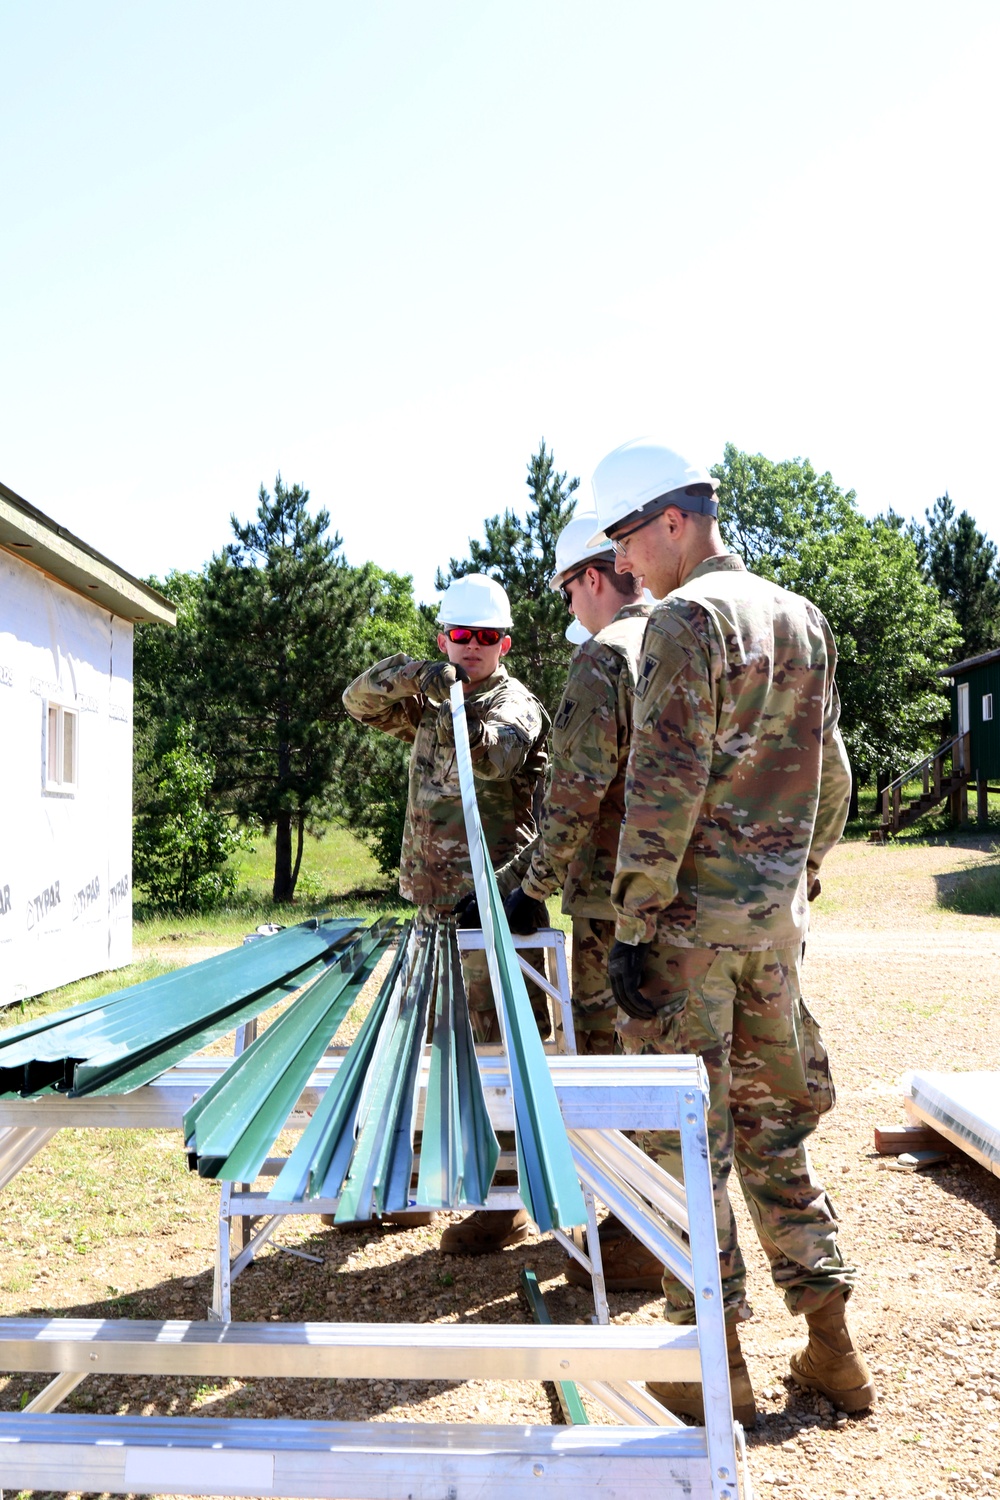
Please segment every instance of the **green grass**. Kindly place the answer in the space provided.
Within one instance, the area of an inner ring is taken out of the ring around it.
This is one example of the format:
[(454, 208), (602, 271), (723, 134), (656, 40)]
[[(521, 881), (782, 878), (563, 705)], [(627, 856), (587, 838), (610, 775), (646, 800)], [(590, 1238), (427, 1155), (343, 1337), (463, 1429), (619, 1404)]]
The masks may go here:
[(344, 829), (333, 828), (320, 838), (306, 836), (294, 903), (277, 905), (271, 900), (274, 866), (274, 838), (258, 835), (252, 851), (242, 851), (234, 861), (239, 890), (234, 900), (212, 912), (188, 916), (151, 911), (142, 904), (142, 892), (138, 892), (135, 912), (134, 941), (138, 944), (155, 944), (158, 949), (173, 942), (210, 946), (234, 945), (261, 923), (274, 922), (287, 925), (321, 914), (373, 918), (383, 914), (408, 914), (413, 908), (399, 896), (397, 878), (382, 873), (365, 845)]
[[(158, 976), (190, 960), (190, 948), (218, 949), (237, 945), (260, 924), (274, 922), (287, 926), (316, 915), (357, 916), (369, 920), (388, 913), (408, 917), (414, 908), (400, 897), (396, 878), (382, 873), (365, 845), (344, 829), (333, 828), (321, 838), (306, 837), (295, 901), (290, 905), (276, 905), (271, 899), (274, 858), (274, 837), (259, 836), (252, 851), (243, 851), (235, 862), (240, 891), (234, 901), (210, 913), (186, 915), (156, 913), (144, 908), (138, 891), (133, 929), (134, 946), (154, 953), (123, 968), (94, 975), (13, 1006), (0, 1014), (0, 1030)], [(568, 932), (572, 921), (561, 913), (559, 896), (548, 901), (551, 925)], [(184, 956), (171, 956), (182, 947)]]
[[(976, 821), (976, 796), (974, 786), (969, 793), (969, 822), (958, 827), (951, 821), (947, 800), (923, 815), (916, 823), (894, 836), (894, 842), (917, 843), (945, 840), (950, 841), (965, 834), (988, 832), (1000, 833), (1000, 793), (989, 793), (986, 829), (979, 827)], [(864, 840), (881, 823), (881, 801), (877, 801), (874, 785), (861, 788), (859, 818), (849, 821), (844, 833), (845, 840)], [(921, 779), (915, 779), (903, 786), (901, 802), (904, 807), (919, 797), (923, 789)]]
[(980, 865), (964, 872), (958, 877), (951, 888), (942, 892), (939, 897), (940, 905), (948, 910), (967, 915), (1000, 916), (1000, 863)]

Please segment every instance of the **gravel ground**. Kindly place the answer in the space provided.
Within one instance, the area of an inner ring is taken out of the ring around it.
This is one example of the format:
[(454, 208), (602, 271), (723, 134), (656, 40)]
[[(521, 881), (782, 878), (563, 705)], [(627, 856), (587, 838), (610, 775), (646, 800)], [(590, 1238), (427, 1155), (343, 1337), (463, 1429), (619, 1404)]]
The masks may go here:
[[(1000, 1181), (964, 1157), (915, 1175), (894, 1171), (873, 1152), (874, 1126), (902, 1124), (899, 1079), (909, 1067), (1000, 1069), (996, 1014), (1000, 923), (942, 912), (935, 896), (964, 867), (990, 855), (965, 841), (961, 847), (842, 846), (829, 859), (807, 952), (806, 993), (821, 1021), (835, 1065), (839, 1102), (816, 1136), (813, 1157), (841, 1215), (844, 1252), (861, 1270), (850, 1318), (878, 1380), (879, 1400), (869, 1415), (845, 1418), (790, 1384), (786, 1361), (804, 1335), (774, 1292), (747, 1216), (738, 1203), (756, 1317), (741, 1332), (762, 1415), (749, 1439), (751, 1471), (760, 1497), (929, 1500), (958, 1494), (1000, 1498)], [(46, 1311), (83, 1316), (203, 1317), (210, 1290), (217, 1188), (186, 1173), (176, 1138), (146, 1133), (125, 1143), (120, 1133), (64, 1133), (7, 1190), (17, 1207), (0, 1250), (0, 1314), (21, 1316)], [(309, 1262), (271, 1247), (233, 1286), (235, 1319), (525, 1322), (516, 1287), (521, 1266), (534, 1267), (556, 1322), (587, 1322), (590, 1300), (564, 1282), (562, 1251), (544, 1238), (474, 1262), (441, 1256), (438, 1230), (339, 1232), (311, 1218), (285, 1221), (277, 1240), (319, 1258)], [(466, 1420), (523, 1424), (561, 1420), (549, 1388), (519, 1382), (322, 1382), (158, 1380), (90, 1378), (71, 1395), (64, 1410), (423, 1421)], [(659, 1321), (661, 1300), (645, 1293), (611, 1297), (615, 1322)], [(0, 1407), (16, 1408), (42, 1386), (41, 1377), (0, 1376)], [(147, 1184), (140, 1210), (112, 1190), (123, 1174)]]

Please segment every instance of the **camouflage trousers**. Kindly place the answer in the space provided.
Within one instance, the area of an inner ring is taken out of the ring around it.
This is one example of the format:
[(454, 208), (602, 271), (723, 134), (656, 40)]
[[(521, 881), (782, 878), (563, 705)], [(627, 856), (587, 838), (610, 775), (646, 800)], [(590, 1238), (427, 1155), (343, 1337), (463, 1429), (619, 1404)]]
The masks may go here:
[(611, 1054), (615, 1049), (615, 1025), (618, 1012), (611, 990), (608, 975), (608, 957), (615, 933), (615, 921), (574, 917), (572, 921), (572, 997), (576, 1045), (578, 1054)]
[[(500, 1030), (485, 952), (480, 950), (462, 953), (462, 967), (474, 1039), (478, 1043), (499, 1043)], [(540, 1036), (545, 1040), (551, 1035), (551, 1022), (547, 995), (525, 976), (527, 991)], [(421, 906), (418, 910), (418, 921), (439, 921), (451, 915), (452, 907)], [(542, 975), (546, 974), (545, 953), (543, 949), (520, 952), (525, 960)]]
[[(672, 1019), (639, 1022), (621, 1015), (618, 1029), (626, 1053), (697, 1054), (705, 1064), (710, 1084), (708, 1134), (726, 1320), (736, 1322), (751, 1315), (745, 1299), (746, 1272), (727, 1190), (733, 1163), (775, 1283), (792, 1314), (811, 1314), (839, 1294), (849, 1295), (856, 1272), (842, 1260), (837, 1241), (837, 1221), (829, 1197), (813, 1173), (805, 1141), (835, 1099), (827, 1055), (817, 1025), (800, 996), (798, 949), (743, 953), (652, 944), (642, 990), (653, 999), (686, 996), (685, 1008)], [(635, 1133), (643, 1150), (676, 1178), (683, 1178), (678, 1134), (664, 1130)], [(663, 1282), (670, 1322), (694, 1323), (695, 1307), (688, 1290), (667, 1273)]]

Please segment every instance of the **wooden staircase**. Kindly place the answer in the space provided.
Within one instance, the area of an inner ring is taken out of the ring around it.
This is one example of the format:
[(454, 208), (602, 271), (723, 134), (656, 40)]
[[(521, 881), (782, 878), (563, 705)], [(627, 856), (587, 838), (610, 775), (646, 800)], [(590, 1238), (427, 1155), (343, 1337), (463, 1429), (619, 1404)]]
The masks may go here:
[[(882, 813), (880, 825), (869, 834), (870, 841), (883, 844), (891, 834), (895, 834), (908, 827), (947, 798), (951, 799), (953, 816), (957, 822), (966, 821), (968, 813), (968, 788), (970, 777), (970, 738), (967, 732), (945, 742), (929, 755), (889, 783), (882, 793)], [(902, 799), (903, 787), (919, 776), (922, 781), (922, 793), (904, 805)]]

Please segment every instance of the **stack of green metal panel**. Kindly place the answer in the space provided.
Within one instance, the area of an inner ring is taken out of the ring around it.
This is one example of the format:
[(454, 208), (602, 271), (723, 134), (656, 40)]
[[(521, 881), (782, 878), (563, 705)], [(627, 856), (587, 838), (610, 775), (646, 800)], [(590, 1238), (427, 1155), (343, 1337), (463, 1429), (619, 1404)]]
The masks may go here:
[(308, 1079), (368, 980), (395, 932), (396, 922), (390, 919), (363, 931), (304, 992), (233, 1063), (184, 1116), (184, 1135), (191, 1162), (202, 1176), (253, 1182)]
[(0, 1033), (0, 1097), (58, 1091), (74, 1094), (125, 1093), (142, 1085), (296, 991), (325, 971), (361, 924), (357, 919), (312, 920), (203, 961)]
[(311, 1198), (338, 1199), (337, 1222), (348, 1222), (410, 1207), (421, 1064), (433, 1005), (433, 1029), (416, 1202), (425, 1207), (463, 1208), (485, 1200), (500, 1151), (491, 1125), (475, 1054), (453, 923), (428, 923), (410, 931), (355, 1041), (302, 1138), (277, 1179), (269, 1197), (276, 1201), (302, 1201)]

